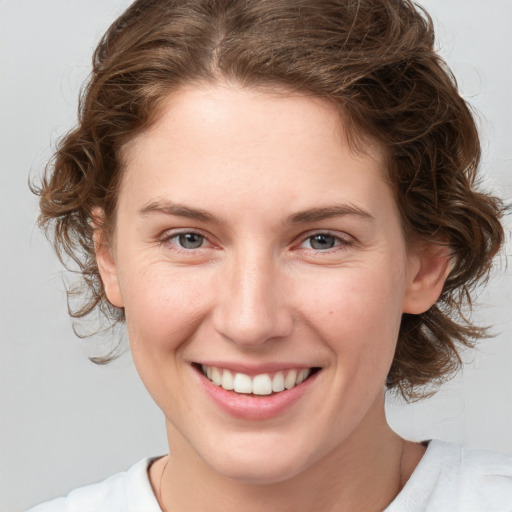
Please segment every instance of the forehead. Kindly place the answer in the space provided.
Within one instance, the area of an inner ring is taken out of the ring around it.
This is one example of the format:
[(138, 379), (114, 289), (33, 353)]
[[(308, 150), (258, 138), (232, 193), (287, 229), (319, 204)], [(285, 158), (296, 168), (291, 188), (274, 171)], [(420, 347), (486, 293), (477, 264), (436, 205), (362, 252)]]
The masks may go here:
[[(152, 137), (164, 127), (179, 120), (184, 128), (188, 123), (195, 135), (200, 135), (199, 127), (208, 128), (210, 124), (215, 123), (217, 129), (232, 126), (235, 130), (239, 124), (243, 123), (245, 128), (252, 124), (255, 129), (261, 120), (268, 125), (267, 133), (278, 135), (284, 131), (287, 135), (297, 135), (299, 131), (317, 130), (319, 122), (339, 141), (349, 144), (355, 154), (372, 158), (385, 157), (385, 148), (377, 141), (371, 138), (359, 128), (351, 124), (349, 129), (343, 117), (343, 108), (332, 100), (292, 90), (283, 85), (244, 86), (222, 82), (209, 84), (200, 82), (190, 84), (169, 94), (159, 105), (152, 117), (150, 127), (139, 133), (122, 147), (124, 156), (133, 147), (134, 143), (149, 136)], [(244, 134), (238, 133), (239, 138)], [(288, 123), (293, 119), (295, 123)]]
[(121, 188), (121, 200), (125, 190), (137, 191), (137, 196), (155, 196), (156, 192), (180, 202), (192, 199), (206, 203), (215, 202), (217, 194), (223, 196), (225, 204), (249, 198), (254, 202), (276, 201), (276, 190), (282, 193), (282, 203), (301, 209), (310, 205), (305, 203), (322, 201), (328, 204), (343, 199), (357, 201), (359, 196), (367, 201), (377, 199), (386, 183), (386, 155), (379, 145), (367, 145), (363, 151), (354, 151), (348, 143), (342, 119), (338, 110), (329, 101), (296, 93), (268, 92), (225, 85), (191, 87), (172, 94), (163, 102), (154, 124), (125, 145), (122, 152), (125, 171)]

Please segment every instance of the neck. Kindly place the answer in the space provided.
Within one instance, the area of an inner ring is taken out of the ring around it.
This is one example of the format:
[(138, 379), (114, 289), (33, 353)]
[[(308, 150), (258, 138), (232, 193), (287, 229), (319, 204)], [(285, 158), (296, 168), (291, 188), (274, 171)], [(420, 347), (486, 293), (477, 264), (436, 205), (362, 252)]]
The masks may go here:
[[(197, 454), (172, 426), (168, 424), (168, 433), (172, 456), (164, 459), (151, 476), (153, 484), (161, 501), (162, 508), (167, 512), (183, 510), (207, 510), (213, 512), (238, 512), (241, 508), (245, 512), (255, 512), (263, 509), (299, 512), (315, 510), (319, 512), (372, 511), (382, 511), (397, 495), (414, 469), (422, 454), (413, 443), (406, 443), (387, 426), (383, 409), (378, 418), (369, 418), (372, 428), (358, 428), (347, 440), (306, 470), (291, 478), (271, 484), (257, 484), (237, 481), (219, 474), (206, 465)], [(408, 462), (404, 470), (404, 460)]]

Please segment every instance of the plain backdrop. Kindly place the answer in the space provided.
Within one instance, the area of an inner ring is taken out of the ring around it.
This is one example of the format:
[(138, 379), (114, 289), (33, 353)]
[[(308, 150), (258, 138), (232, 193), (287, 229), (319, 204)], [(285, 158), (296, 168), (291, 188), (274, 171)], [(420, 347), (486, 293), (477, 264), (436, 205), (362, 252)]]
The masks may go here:
[[(55, 142), (73, 125), (76, 117), (78, 90), (89, 72), (91, 52), (105, 29), (130, 2), (125, 0), (0, 0), (0, 378), (0, 512), (18, 512), (36, 503), (60, 495), (77, 486), (96, 481), (125, 468), (143, 457), (167, 452), (163, 418), (141, 384), (128, 354), (108, 367), (98, 367), (89, 362), (88, 356), (101, 354), (109, 348), (109, 339), (77, 340), (67, 314), (63, 280), (71, 278), (62, 271), (50, 247), (36, 226), (37, 202), (28, 189), (27, 180), (40, 174)], [(465, 445), (512, 453), (512, 329), (511, 314), (512, 276), (503, 256), (487, 290), (481, 293), (478, 315), (484, 323), (492, 325), (497, 337), (480, 343), (478, 351), (465, 355), (468, 367), (432, 399), (409, 406), (391, 399), (388, 409), (390, 424), (409, 439), (441, 438)], [(463, 94), (478, 111), (484, 146), (483, 171), (485, 185), (509, 201), (512, 196), (511, 148), (512, 144), (512, 68), (512, 2), (508, 0), (424, 0), (436, 23), (439, 49), (456, 74)], [(510, 235), (510, 218), (504, 219)]]

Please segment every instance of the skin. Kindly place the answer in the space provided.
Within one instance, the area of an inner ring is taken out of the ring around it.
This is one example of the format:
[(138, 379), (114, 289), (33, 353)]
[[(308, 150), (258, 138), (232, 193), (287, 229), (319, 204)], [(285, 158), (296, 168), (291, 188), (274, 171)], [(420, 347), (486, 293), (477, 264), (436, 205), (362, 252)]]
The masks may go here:
[[(384, 413), (384, 382), (393, 358), (402, 312), (419, 313), (428, 309), (440, 295), (449, 260), (445, 250), (431, 246), (407, 247), (391, 189), (386, 180), (386, 154), (376, 145), (356, 154), (347, 145), (338, 112), (322, 100), (291, 93), (276, 95), (224, 84), (183, 88), (169, 97), (154, 124), (123, 147), (124, 171), (112, 240), (97, 235), (98, 263), (108, 299), (124, 309), (133, 357), (142, 380), (165, 416), (171, 456), (154, 463), (149, 478), (167, 510), (276, 510), (305, 511), (382, 510), (396, 496), (425, 452), (422, 446), (402, 441), (387, 425)], [(246, 365), (288, 362), (322, 369), (299, 402), (276, 417), (262, 421), (240, 420), (220, 410), (200, 387), (192, 362), (231, 361)], [(198, 233), (201, 246), (189, 250), (180, 246), (179, 233)], [(337, 215), (296, 215), (300, 212), (337, 207)], [(317, 234), (325, 234), (332, 247), (318, 249)]]

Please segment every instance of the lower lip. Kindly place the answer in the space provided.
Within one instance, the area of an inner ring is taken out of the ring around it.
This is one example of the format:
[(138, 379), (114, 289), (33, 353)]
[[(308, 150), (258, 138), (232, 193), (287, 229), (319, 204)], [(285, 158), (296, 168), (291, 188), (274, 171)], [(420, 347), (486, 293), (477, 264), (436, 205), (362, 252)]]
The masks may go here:
[(217, 406), (222, 410), (232, 416), (242, 419), (254, 421), (261, 420), (267, 420), (282, 414), (289, 409), (303, 397), (311, 387), (320, 372), (315, 373), (300, 384), (288, 390), (270, 395), (263, 395), (241, 394), (225, 390), (221, 387), (214, 384), (205, 376), (201, 372), (197, 371), (202, 387)]

